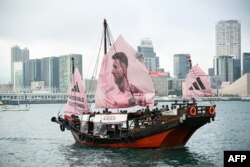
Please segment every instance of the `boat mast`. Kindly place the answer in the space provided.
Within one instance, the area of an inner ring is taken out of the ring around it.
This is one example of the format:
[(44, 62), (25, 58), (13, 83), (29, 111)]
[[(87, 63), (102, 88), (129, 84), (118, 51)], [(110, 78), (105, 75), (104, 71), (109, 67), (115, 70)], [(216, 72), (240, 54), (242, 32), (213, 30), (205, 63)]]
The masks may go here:
[(74, 74), (74, 68), (75, 70), (74, 63), (74, 58), (72, 56), (71, 60), (72, 66), (72, 74)]
[(104, 56), (107, 52), (107, 26), (108, 26), (105, 18), (104, 20), (104, 24), (103, 22), (104, 28)]
[(192, 68), (192, 62), (191, 57), (188, 57), (189, 65), (189, 70), (193, 69)]

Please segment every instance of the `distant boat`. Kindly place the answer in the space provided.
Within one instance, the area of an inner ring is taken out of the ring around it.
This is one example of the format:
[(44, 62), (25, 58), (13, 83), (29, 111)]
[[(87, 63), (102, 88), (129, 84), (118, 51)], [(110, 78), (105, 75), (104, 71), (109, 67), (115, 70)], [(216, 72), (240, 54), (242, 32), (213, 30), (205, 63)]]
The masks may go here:
[(2, 111), (29, 111), (29, 108), (25, 106), (19, 106), (21, 105), (13, 106), (5, 105), (3, 106), (2, 107)]
[[(51, 121), (59, 124), (61, 131), (70, 130), (76, 142), (82, 144), (90, 146), (122, 148), (167, 148), (184, 146), (195, 131), (215, 118), (215, 105), (203, 106), (198, 106), (194, 99), (194, 95), (204, 95), (200, 91), (208, 93), (209, 83), (206, 82), (206, 78), (199, 76), (201, 70), (195, 67), (191, 69), (187, 79), (184, 85), (184, 93), (186, 100), (182, 101), (176, 101), (169, 106), (162, 106), (158, 109), (154, 102), (155, 90), (153, 84), (145, 65), (136, 59), (136, 52), (120, 35), (107, 53), (105, 44), (104, 46), (105, 54), (102, 64), (97, 85), (97, 90), (95, 96), (96, 112), (92, 111), (88, 106), (86, 98), (85, 86), (82, 78), (77, 68), (73, 68), (71, 85), (67, 103), (64, 110), (64, 114), (57, 117), (52, 117)], [(110, 37), (107, 30), (107, 23), (104, 19), (104, 37)], [(196, 92), (194, 94), (190, 93), (190, 91)]]
[[(15, 105), (8, 105), (4, 104), (0, 101), (1, 108), (2, 111), (29, 111), (28, 105), (27, 104), (21, 105), (20, 106), (19, 97), (17, 94), (17, 98), (16, 103)], [(1, 104), (2, 103), (2, 106)]]

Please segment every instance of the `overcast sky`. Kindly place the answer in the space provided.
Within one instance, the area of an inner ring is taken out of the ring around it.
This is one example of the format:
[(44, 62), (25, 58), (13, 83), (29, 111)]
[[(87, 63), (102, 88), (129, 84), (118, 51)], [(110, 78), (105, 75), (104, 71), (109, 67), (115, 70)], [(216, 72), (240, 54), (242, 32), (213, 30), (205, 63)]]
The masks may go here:
[(30, 59), (40, 58), (60, 55), (72, 53), (78, 53), (83, 55), (83, 76), (91, 76), (91, 61), (95, 60), (97, 56), (99, 44), (101, 37), (103, 19), (106, 17), (114, 39), (120, 34), (124, 37), (126, 41), (136, 49), (139, 44), (141, 39), (147, 37), (152, 40), (156, 55), (160, 57), (160, 66), (173, 74), (173, 54), (186, 53), (191, 54), (193, 64), (199, 64), (207, 74), (207, 69), (212, 66), (213, 58), (215, 55), (215, 26), (218, 21), (223, 20), (230, 20), (232, 19), (241, 21), (241, 39), (242, 52), (250, 52), (250, 0), (122, 0), (35, 0), (0, 0), (0, 83), (10, 81), (10, 69), (11, 47), (17, 45), (22, 48), (27, 47), (30, 51)]

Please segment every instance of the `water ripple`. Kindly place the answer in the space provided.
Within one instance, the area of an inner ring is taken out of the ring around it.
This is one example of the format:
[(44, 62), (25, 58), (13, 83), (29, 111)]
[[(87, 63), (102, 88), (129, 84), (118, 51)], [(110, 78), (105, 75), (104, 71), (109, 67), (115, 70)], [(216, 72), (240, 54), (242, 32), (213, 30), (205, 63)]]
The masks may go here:
[[(60, 132), (58, 125), (49, 121), (51, 117), (57, 115), (58, 109), (61, 105), (33, 105), (30, 112), (8, 112), (0, 113), (0, 120), (1, 124), (0, 133), (0, 166), (15, 166), (38, 166), (45, 167), (49, 166), (58, 167), (78, 166), (89, 167), (108, 167), (112, 166), (123, 167), (135, 167), (139, 166), (148, 167), (152, 166), (156, 167), (175, 166), (223, 166), (223, 150), (250, 150), (250, 123), (250, 103), (232, 102), (216, 102), (217, 115), (215, 121), (202, 127), (196, 131), (185, 147), (173, 149), (125, 149), (97, 148), (89, 147), (76, 144), (70, 132)], [(12, 125), (14, 121), (15, 126)]]

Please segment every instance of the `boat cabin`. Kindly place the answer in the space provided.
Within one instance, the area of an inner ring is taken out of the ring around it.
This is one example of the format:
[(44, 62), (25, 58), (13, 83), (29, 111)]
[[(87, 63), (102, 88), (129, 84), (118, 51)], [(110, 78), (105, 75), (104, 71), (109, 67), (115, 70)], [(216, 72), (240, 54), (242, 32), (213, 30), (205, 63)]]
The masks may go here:
[(111, 114), (86, 114), (82, 115), (80, 119), (81, 121), (80, 131), (81, 133), (90, 134), (97, 137), (98, 136), (102, 138), (113, 137), (116, 135), (120, 136), (122, 132), (127, 132), (127, 122), (128, 114), (117, 114), (113, 113)]

